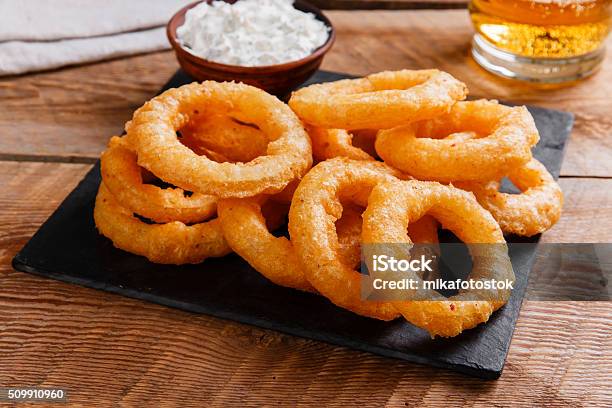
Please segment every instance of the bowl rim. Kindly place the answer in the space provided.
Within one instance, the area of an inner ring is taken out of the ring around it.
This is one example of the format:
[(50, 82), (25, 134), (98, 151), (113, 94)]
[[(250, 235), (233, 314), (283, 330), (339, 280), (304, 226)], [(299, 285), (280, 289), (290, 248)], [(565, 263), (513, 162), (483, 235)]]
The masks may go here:
[(166, 33), (169, 41), (175, 52), (198, 63), (198, 65), (222, 71), (237, 73), (242, 73), (249, 72), (254, 74), (259, 73), (286, 71), (307, 64), (320, 58), (327, 53), (335, 41), (335, 30), (332, 23), (322, 11), (313, 5), (303, 0), (295, 0), (294, 5), (304, 9), (304, 11), (312, 13), (329, 28), (329, 34), (327, 40), (312, 53), (302, 59), (286, 62), (281, 64), (261, 66), (250, 66), (230, 65), (212, 61), (201, 57), (195, 54), (190, 50), (180, 44), (175, 30), (180, 26), (178, 20), (183, 19), (187, 11), (192, 8), (203, 2), (209, 2), (213, 0), (200, 0), (189, 4), (178, 10), (170, 19), (166, 26)]

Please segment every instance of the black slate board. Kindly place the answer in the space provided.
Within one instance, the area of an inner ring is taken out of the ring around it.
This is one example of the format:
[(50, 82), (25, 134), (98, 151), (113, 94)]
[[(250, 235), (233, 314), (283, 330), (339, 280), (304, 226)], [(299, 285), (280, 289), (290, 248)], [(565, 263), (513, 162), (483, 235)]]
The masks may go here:
[[(501, 373), (526, 287), (536, 245), (510, 246), (511, 257), (517, 278), (516, 287), (508, 304), (493, 315), (489, 322), (452, 339), (430, 339), (427, 333), (399, 319), (393, 322), (383, 322), (361, 317), (336, 307), (322, 297), (272, 285), (236, 255), (206, 260), (203, 264), (178, 267), (152, 264), (144, 258), (115, 249), (110, 241), (97, 233), (93, 221), (93, 205), (100, 178), (98, 162), (13, 260), (13, 267), (18, 270), (115, 293), (197, 313), (204, 313), (287, 333), (415, 362), (446, 368), (482, 378), (496, 379)], [(567, 113), (534, 107), (530, 108), (542, 137), (533, 152), (557, 178), (561, 165), (564, 147), (573, 123), (573, 116)], [(323, 82), (347, 77), (341, 74), (319, 71), (309, 82)], [(177, 87), (192, 80), (180, 70), (163, 88)], [(527, 241), (536, 243), (538, 238)]]

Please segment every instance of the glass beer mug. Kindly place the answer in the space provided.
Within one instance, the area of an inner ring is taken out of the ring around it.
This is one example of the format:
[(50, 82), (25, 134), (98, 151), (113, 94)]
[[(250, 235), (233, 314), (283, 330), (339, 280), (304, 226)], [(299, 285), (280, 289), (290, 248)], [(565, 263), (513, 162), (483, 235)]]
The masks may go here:
[(471, 0), (470, 5), (470, 15), (476, 31), (472, 45), (472, 56), (485, 69), (501, 76), (542, 83), (558, 83), (572, 81), (585, 77), (595, 72), (601, 64), (605, 53), (605, 41), (609, 31), (612, 0)]

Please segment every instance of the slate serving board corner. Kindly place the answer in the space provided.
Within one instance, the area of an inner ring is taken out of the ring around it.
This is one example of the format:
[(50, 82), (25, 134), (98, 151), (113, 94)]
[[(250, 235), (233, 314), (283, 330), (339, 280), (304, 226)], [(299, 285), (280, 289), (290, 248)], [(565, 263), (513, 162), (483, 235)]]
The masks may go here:
[[(526, 287), (535, 252), (523, 246), (511, 247), (511, 257), (517, 277), (516, 287), (508, 304), (492, 316), (489, 322), (452, 339), (431, 339), (427, 333), (403, 321), (383, 322), (361, 317), (336, 307), (322, 297), (272, 285), (236, 255), (207, 260), (199, 265), (173, 266), (152, 264), (145, 259), (114, 248), (111, 242), (97, 233), (93, 220), (93, 205), (100, 178), (98, 162), (15, 257), (12, 266), (21, 271), (160, 304), (196, 313), (203, 313), (282, 332), (414, 362), (453, 370), (485, 379), (495, 379), (501, 375)], [(530, 107), (542, 139), (533, 152), (557, 178), (559, 174), (565, 145), (573, 124), (573, 114), (535, 107)], [(338, 73), (319, 71), (308, 83), (324, 82), (349, 77)], [(193, 81), (183, 72), (178, 71), (161, 91)]]

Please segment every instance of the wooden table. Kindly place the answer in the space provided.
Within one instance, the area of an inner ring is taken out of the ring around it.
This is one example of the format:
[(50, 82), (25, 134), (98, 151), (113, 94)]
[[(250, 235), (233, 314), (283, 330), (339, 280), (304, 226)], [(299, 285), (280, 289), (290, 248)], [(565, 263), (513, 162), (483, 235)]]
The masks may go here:
[[(446, 371), (395, 360), (210, 317), (195, 315), (98, 291), (31, 276), (12, 270), (9, 261), (83, 176), (102, 151), (110, 135), (117, 134), (134, 109), (153, 95), (178, 67), (170, 51), (40, 74), (0, 80), (0, 385), (68, 387), (71, 402), (87, 406), (155, 406), (163, 402), (168, 406), (256, 406), (263, 405), (402, 406), (468, 405), (587, 406), (612, 404), (612, 315), (610, 302), (524, 302), (504, 372), (500, 380), (487, 382)], [(474, 95), (567, 110), (576, 113), (576, 123), (562, 170), (561, 184), (565, 194), (565, 211), (559, 224), (543, 236), (546, 242), (612, 242), (612, 55), (609, 51), (604, 69), (595, 77), (570, 88), (544, 91), (493, 77), (479, 69), (468, 56), (471, 28), (465, 10), (443, 11), (357, 12), (334, 11), (328, 13), (338, 30), (338, 41), (324, 62), (324, 68), (358, 74), (388, 69), (439, 67), (465, 81)]]

